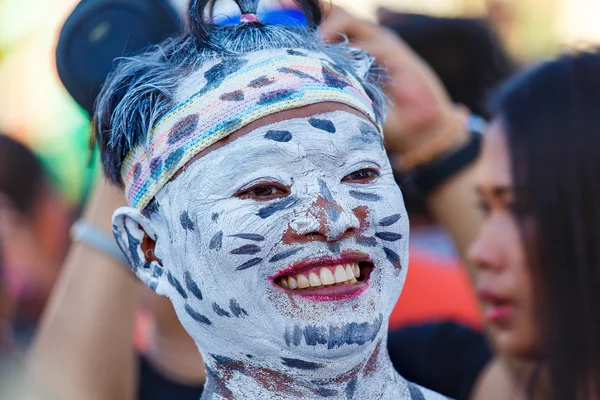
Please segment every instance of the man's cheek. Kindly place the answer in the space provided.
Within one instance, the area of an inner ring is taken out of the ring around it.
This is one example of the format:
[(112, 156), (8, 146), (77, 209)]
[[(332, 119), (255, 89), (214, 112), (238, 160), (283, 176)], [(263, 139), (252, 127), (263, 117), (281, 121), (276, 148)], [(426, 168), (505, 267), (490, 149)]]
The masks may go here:
[(248, 318), (250, 314), (247, 304), (246, 294), (237, 290), (231, 283), (231, 279), (226, 274), (213, 271), (200, 272), (196, 271), (185, 271), (183, 275), (177, 278), (173, 276), (170, 280), (174, 286), (175, 290), (171, 298), (180, 315), (185, 315), (188, 320), (188, 327), (192, 329), (213, 327), (226, 324), (230, 321)]

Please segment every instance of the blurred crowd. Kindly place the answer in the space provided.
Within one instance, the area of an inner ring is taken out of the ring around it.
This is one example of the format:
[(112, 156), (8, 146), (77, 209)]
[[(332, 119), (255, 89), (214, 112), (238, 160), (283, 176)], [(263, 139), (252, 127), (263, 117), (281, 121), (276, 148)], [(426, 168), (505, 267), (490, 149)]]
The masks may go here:
[[(600, 239), (598, 137), (600, 122), (593, 108), (600, 99), (600, 55), (597, 51), (563, 56), (546, 64), (522, 65), (507, 52), (500, 30), (506, 28), (506, 10), (494, 9), (494, 18), (446, 18), (379, 9), (377, 25), (358, 19), (335, 7), (321, 29), (331, 41), (342, 31), (352, 43), (368, 51), (390, 70), (391, 81), (404, 72), (415, 82), (424, 79), (426, 89), (415, 86), (415, 92), (405, 98), (394, 93), (399, 84), (393, 82), (388, 96), (393, 110), (406, 110), (404, 116), (428, 111), (405, 102), (447, 102), (468, 114), (472, 130), (487, 139), (457, 173), (464, 180), (451, 186), (424, 187), (402, 164), (403, 138), (386, 140), (396, 179), (403, 193), (411, 225), (409, 273), (402, 293), (391, 316), (389, 350), (395, 367), (405, 378), (455, 399), (600, 399), (600, 347), (600, 316), (595, 307), (600, 301), (592, 287), (600, 282), (600, 254), (595, 240)], [(126, 202), (120, 190), (107, 184), (99, 174), (92, 177), (93, 192), (78, 205), (64, 200), (44, 162), (27, 145), (16, 139), (16, 132), (2, 132), (0, 139), (0, 389), (38, 384), (63, 399), (77, 399), (88, 390), (90, 399), (199, 399), (206, 376), (194, 344), (179, 322), (169, 301), (142, 287), (124, 265), (76, 242), (71, 226), (79, 219), (93, 222), (102, 231), (111, 236), (111, 213)], [(158, 1), (152, 17), (127, 22), (125, 13), (113, 17), (120, 30), (134, 30), (135, 40), (117, 38), (99, 48), (76, 42), (102, 27), (81, 8), (68, 19), (57, 44), (58, 72), (67, 90), (91, 118), (95, 96), (119, 53), (136, 51), (179, 32), (179, 12)], [(460, 216), (464, 209), (473, 209), (474, 220), (452, 220), (453, 213)], [(396, 66), (392, 50), (405, 57), (402, 65)], [(97, 162), (93, 142), (88, 154), (92, 164)], [(427, 95), (444, 93), (432, 101)], [(385, 129), (394, 129), (394, 117)], [(516, 320), (502, 317), (513, 312)]]

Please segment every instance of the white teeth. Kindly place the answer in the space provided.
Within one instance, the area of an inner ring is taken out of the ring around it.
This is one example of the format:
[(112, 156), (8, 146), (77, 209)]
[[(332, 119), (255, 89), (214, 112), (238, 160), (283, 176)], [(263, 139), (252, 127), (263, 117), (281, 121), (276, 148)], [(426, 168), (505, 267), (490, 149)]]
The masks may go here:
[(309, 282), (311, 287), (315, 287), (320, 286), (322, 285), (321, 281), (319, 277), (316, 273), (312, 272), (310, 272), (309, 275)]
[(358, 263), (339, 265), (335, 266), (334, 272), (332, 272), (332, 267), (323, 267), (317, 268), (298, 274), (294, 277), (290, 276), (281, 278), (279, 281), (280, 286), (284, 288), (293, 290), (298, 289), (314, 288), (322, 286), (354, 284), (358, 282), (357, 278), (360, 278), (361, 272)]
[(343, 266), (339, 265), (337, 265), (335, 271), (335, 279), (336, 283), (342, 283), (348, 280), (348, 278), (345, 271)]
[(289, 284), (289, 288), (292, 289), (296, 289), (298, 288), (298, 284), (296, 280), (292, 277), (289, 277), (288, 280)]
[(335, 279), (333, 273), (328, 269), (330, 268), (322, 267), (320, 271), (320, 280), (323, 285), (331, 285), (335, 284)]
[(347, 265), (345, 269), (346, 275), (347, 275), (347, 279), (350, 280), (354, 278), (355, 278), (352, 266), (351, 265)]
[(308, 279), (305, 275), (301, 274), (298, 274), (296, 278), (298, 287), (299, 288), (301, 289), (310, 287), (310, 283)]

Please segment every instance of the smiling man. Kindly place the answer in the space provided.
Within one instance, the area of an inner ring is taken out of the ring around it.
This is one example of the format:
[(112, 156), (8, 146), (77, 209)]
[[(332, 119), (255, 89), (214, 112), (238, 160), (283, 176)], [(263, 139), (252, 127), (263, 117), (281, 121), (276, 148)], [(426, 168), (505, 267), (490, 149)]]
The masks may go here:
[(437, 399), (443, 397), (406, 381), (395, 372), (386, 350), (387, 322), (406, 277), (408, 249), (408, 218), (383, 145), (384, 98), (375, 80), (379, 72), (369, 55), (342, 45), (323, 45), (315, 31), (321, 16), (317, 2), (301, 2), (309, 23), (308, 29), (265, 25), (256, 19), (257, 1), (239, 1), (241, 16), (239, 26), (217, 26), (204, 22), (206, 0), (191, 3), (191, 34), (121, 63), (105, 85), (96, 111), (97, 129), (105, 172), (113, 182), (123, 185), (130, 207), (118, 209), (113, 218), (114, 235), (137, 276), (155, 291), (170, 298), (183, 325), (196, 342), (208, 369), (208, 379), (203, 399), (311, 399), (321, 397), (344, 399)]

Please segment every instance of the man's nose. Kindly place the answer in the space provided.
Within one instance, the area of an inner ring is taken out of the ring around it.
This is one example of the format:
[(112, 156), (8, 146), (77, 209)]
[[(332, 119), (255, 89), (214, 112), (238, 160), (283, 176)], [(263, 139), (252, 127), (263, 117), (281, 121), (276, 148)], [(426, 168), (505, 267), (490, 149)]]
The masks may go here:
[(320, 181), (320, 190), (316, 199), (304, 210), (299, 213), (299, 216), (291, 226), (288, 238), (296, 242), (307, 242), (312, 241), (331, 242), (335, 242), (358, 234), (360, 227), (360, 223), (359, 219), (346, 203), (335, 198), (323, 181)]

